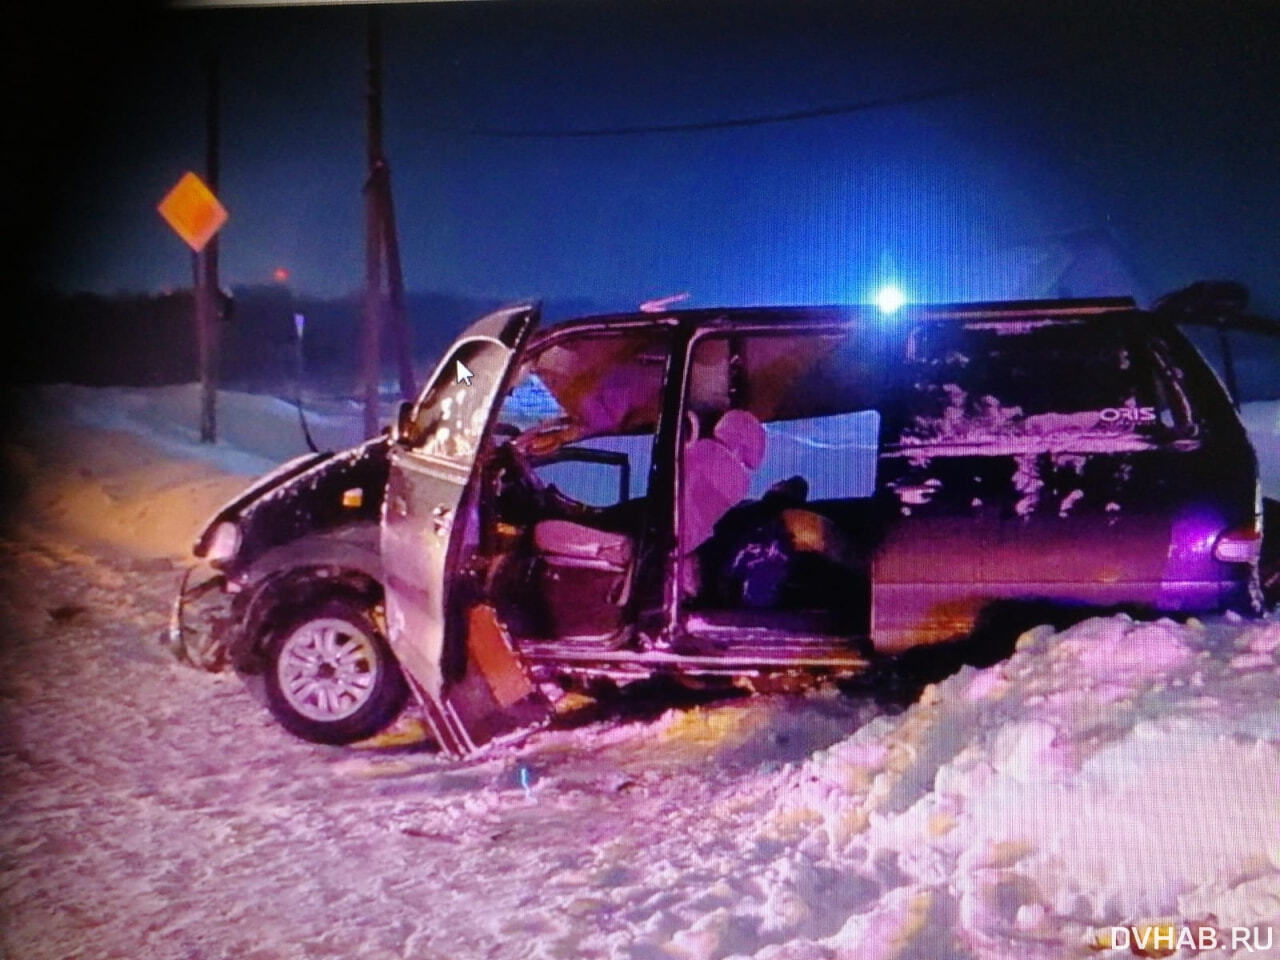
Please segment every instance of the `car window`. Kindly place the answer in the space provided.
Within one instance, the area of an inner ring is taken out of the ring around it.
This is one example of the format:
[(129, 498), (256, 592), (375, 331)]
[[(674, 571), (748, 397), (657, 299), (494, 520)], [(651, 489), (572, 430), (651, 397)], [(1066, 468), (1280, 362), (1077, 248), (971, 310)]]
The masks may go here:
[(557, 341), (533, 355), (522, 367), (516, 384), (532, 378), (537, 384), (528, 388), (540, 394), (547, 414), (552, 400), (558, 408), (554, 415), (576, 424), (582, 437), (650, 433), (655, 429), (660, 414), (662, 389), (668, 360), (668, 333), (664, 330), (645, 329), (605, 333), (592, 333)]
[(424, 455), (469, 464), (479, 449), (494, 393), (504, 373), (511, 350), (493, 341), (476, 339), (463, 342), (439, 371), (436, 379), (423, 393), (417, 408), (415, 422), (416, 449)]
[(749, 496), (760, 499), (773, 483), (792, 476), (802, 476), (808, 482), (810, 500), (871, 497), (875, 489), (880, 413), (874, 409), (827, 416), (765, 423), (766, 439), (764, 459), (751, 478)]
[(729, 410), (746, 411), (763, 426), (763, 451), (759, 463), (749, 469), (747, 497), (758, 500), (775, 485), (800, 476), (810, 501), (865, 498), (874, 495), (881, 417), (875, 403), (884, 375), (868, 346), (852, 331), (827, 329), (797, 332), (755, 331), (703, 337), (692, 350), (687, 406), (689, 417), (683, 443), (717, 441), (717, 425)]
[[(617, 502), (619, 489), (616, 470), (602, 464), (572, 461), (539, 464), (534, 470), (543, 481), (553, 484), (566, 496), (592, 506), (607, 506)], [(500, 411), (499, 422), (511, 425), (522, 433), (540, 425), (565, 421), (569, 415), (538, 375), (530, 370), (514, 387)], [(644, 496), (652, 455), (653, 433), (598, 435), (573, 445), (618, 453), (627, 456), (630, 465), (628, 497), (633, 498)]]
[[(645, 496), (668, 359), (668, 332), (648, 329), (603, 334), (592, 333), (557, 342), (533, 355), (522, 366), (497, 418), (516, 444), (528, 454), (539, 477), (570, 498), (594, 507), (618, 504), (623, 481), (627, 499)], [(610, 463), (572, 458), (580, 451), (616, 454)]]
[(499, 422), (512, 425), (522, 432), (541, 423), (567, 418), (568, 414), (537, 374), (531, 371), (526, 371), (520, 376), (500, 409)]
[[(544, 482), (555, 485), (561, 493), (579, 502), (598, 507), (614, 505), (619, 502), (619, 475), (617, 466), (570, 460), (539, 465), (534, 470)], [(628, 500), (643, 497), (646, 491), (652, 454), (652, 437), (647, 435), (593, 437), (590, 441), (564, 449), (569, 452), (578, 447), (620, 454), (626, 457), (629, 466), (627, 492)]]
[(874, 493), (878, 458), (919, 451), (928, 455), (1018, 453), (1053, 446), (1093, 451), (1142, 449), (1187, 434), (1191, 416), (1184, 394), (1143, 336), (1130, 325), (1047, 319), (1024, 322), (928, 321), (896, 327), (752, 331), (709, 334), (695, 342), (691, 355), (683, 443), (712, 436), (726, 410), (745, 410), (764, 426), (764, 458), (749, 474), (749, 497), (759, 498), (773, 485), (794, 476), (803, 477), (812, 500), (870, 497)]
[(1083, 440), (1120, 447), (1147, 445), (1176, 422), (1167, 387), (1162, 383), (1149, 352), (1123, 331), (1096, 323), (1055, 322), (922, 324), (908, 333), (889, 441), (905, 446), (990, 445), (1024, 440), (1034, 442)]

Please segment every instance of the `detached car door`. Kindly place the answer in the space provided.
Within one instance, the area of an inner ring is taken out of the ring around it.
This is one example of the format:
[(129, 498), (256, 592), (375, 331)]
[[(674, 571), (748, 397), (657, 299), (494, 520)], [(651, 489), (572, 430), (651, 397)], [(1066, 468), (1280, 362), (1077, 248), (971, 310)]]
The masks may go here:
[(464, 566), (476, 540), (474, 472), (500, 394), (516, 356), (538, 322), (537, 306), (521, 305), (494, 312), (473, 324), (456, 342), (412, 408), (402, 412), (389, 454), (390, 467), (381, 529), (388, 639), (423, 705), (437, 740), (445, 751), (459, 757), (498, 736), (541, 722), (547, 715), (546, 703), (535, 691), (491, 608), (469, 602)]

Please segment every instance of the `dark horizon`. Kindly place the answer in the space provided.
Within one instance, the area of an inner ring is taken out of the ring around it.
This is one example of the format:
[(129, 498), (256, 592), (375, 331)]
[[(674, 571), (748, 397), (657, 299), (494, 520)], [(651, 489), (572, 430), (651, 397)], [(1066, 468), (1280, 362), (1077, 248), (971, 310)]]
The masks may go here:
[[(688, 290), (691, 305), (866, 301), (880, 281), (897, 281), (914, 301), (999, 299), (1039, 293), (1134, 294), (1143, 302), (1200, 278), (1236, 279), (1250, 286), (1258, 312), (1280, 313), (1280, 186), (1274, 152), (1280, 137), (1280, 11), (1263, 3), (1019, 6), (988, 3), (944, 7), (763, 3), (688, 9), (665, 4), (476, 3), (383, 6), (386, 143), (409, 290), (449, 291), (460, 297), (590, 299), (610, 309)], [(35, 24), (30, 51), (17, 64), (21, 127), (32, 132), (19, 212), (29, 283), (71, 292), (155, 291), (189, 285), (190, 256), (155, 213), (155, 204), (184, 170), (203, 167), (203, 104), (198, 51), (206, 43), (218, 49), (223, 77), (222, 196), (232, 215), (220, 241), (224, 285), (262, 284), (281, 266), (300, 295), (332, 297), (360, 289), (362, 273), (364, 7), (173, 11), (144, 7), (65, 25)], [(595, 136), (566, 135), (607, 129), (712, 124), (841, 109), (830, 115), (736, 127)], [(1071, 282), (1094, 288), (1060, 290), (1063, 257), (1090, 261)], [(67, 87), (32, 92), (54, 67)], [(1062, 237), (1093, 237), (1081, 253)]]

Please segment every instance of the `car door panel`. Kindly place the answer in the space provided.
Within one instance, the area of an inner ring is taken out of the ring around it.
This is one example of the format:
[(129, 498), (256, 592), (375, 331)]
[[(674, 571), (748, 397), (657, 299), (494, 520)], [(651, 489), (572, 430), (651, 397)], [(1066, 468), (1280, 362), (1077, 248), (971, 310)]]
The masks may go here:
[(499, 394), (517, 355), (538, 320), (535, 306), (519, 306), (492, 313), (471, 326), (438, 369), (412, 412), (410, 434), (392, 445), (381, 535), (389, 641), (418, 693), (441, 748), (456, 755), (467, 754), (489, 740), (546, 718), (547, 706), (528, 679), (497, 617), (473, 602), (474, 592), (468, 588), (466, 563), (476, 542), (473, 475)]

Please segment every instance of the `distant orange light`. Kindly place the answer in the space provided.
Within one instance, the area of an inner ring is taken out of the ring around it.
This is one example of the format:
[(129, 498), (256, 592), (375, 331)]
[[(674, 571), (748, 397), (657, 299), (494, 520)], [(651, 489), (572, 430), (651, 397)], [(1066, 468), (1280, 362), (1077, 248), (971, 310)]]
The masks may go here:
[(287, 282), (290, 275), (288, 270), (283, 267), (278, 267), (274, 269), (272, 276), (275, 281), (281, 283)]

